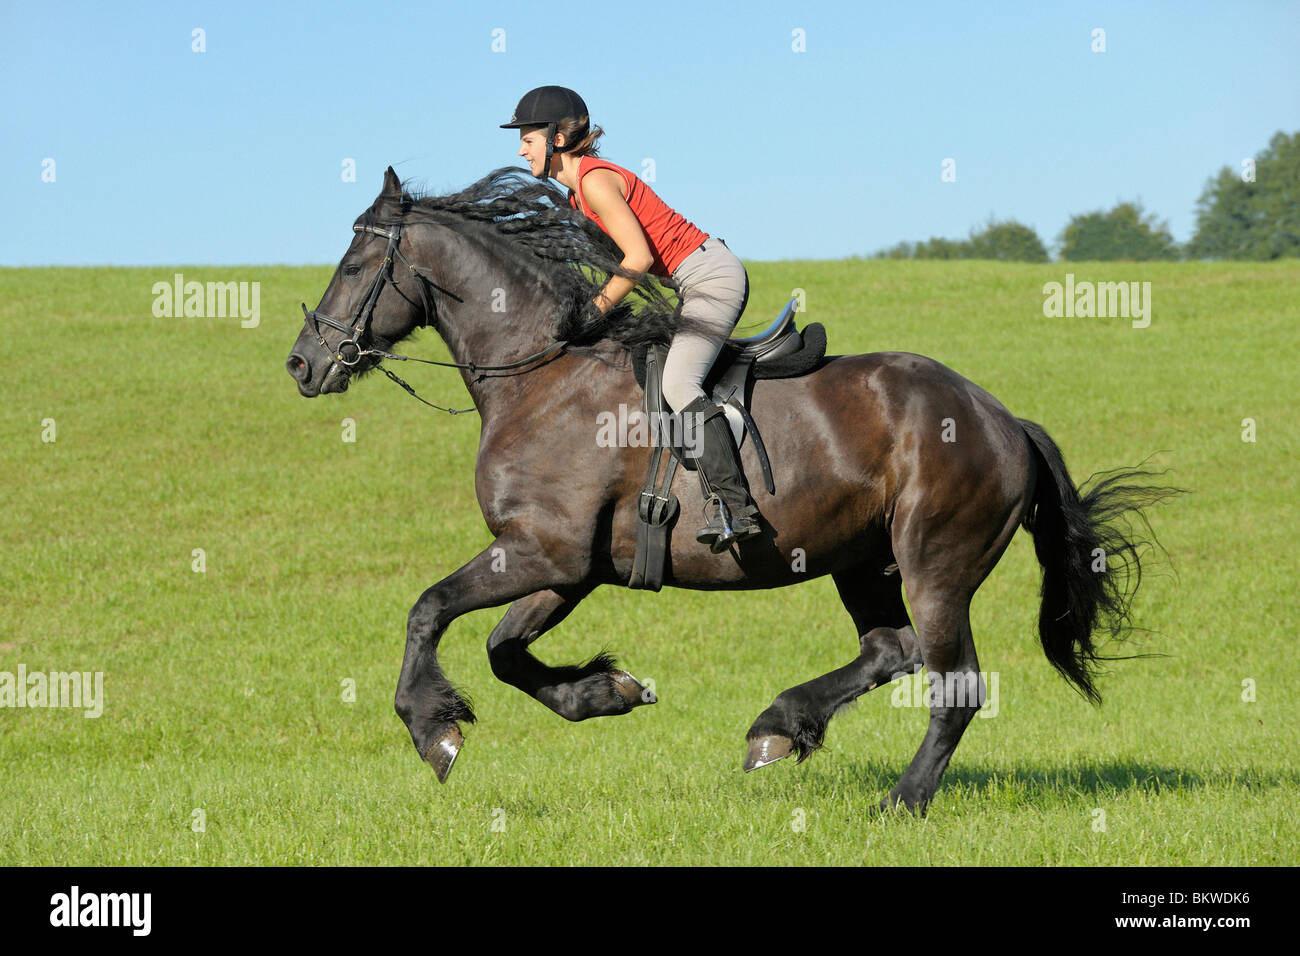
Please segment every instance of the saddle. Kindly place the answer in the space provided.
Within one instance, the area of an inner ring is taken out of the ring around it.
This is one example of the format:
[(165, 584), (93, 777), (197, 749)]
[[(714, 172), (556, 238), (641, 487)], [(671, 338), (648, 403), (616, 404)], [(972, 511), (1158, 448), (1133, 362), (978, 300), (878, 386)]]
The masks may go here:
[[(794, 321), (798, 300), (793, 298), (765, 331), (750, 337), (727, 341), (702, 385), (713, 401), (724, 409), (738, 450), (749, 433), (753, 441), (768, 494), (776, 493), (768, 454), (749, 410), (755, 379), (798, 377), (822, 365), (827, 347), (825, 328), (819, 323), (811, 323), (800, 332)], [(633, 373), (643, 392), (643, 410), (652, 425), (651, 453), (645, 486), (638, 499), (637, 547), (629, 587), (659, 591), (662, 586), (671, 528), (679, 512), (678, 499), (670, 490), (678, 466), (695, 471), (694, 461), (683, 454), (680, 421), (662, 397), (661, 376), (668, 349), (664, 344), (638, 347), (632, 354)], [(669, 452), (666, 471), (660, 479), (665, 449)], [(670, 428), (656, 427), (658, 423), (670, 423)]]

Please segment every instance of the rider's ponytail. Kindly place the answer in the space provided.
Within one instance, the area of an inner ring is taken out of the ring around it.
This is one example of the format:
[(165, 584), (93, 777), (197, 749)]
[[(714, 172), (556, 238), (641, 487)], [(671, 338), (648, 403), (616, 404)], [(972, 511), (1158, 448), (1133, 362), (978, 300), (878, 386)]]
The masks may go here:
[(597, 142), (603, 134), (603, 130), (598, 126), (592, 128), (589, 124), (589, 117), (585, 115), (577, 118), (566, 118), (557, 123), (556, 133), (563, 133), (568, 146), (563, 152), (577, 156), (587, 155), (598, 156)]

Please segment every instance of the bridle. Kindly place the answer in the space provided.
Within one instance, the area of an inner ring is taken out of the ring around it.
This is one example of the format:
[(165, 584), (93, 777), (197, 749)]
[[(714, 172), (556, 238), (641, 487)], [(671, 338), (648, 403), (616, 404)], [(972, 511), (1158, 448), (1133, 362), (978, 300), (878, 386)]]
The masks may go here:
[[(443, 362), (401, 355), (374, 348), (362, 348), (361, 341), (370, 329), (375, 306), (384, 286), (391, 283), (400, 296), (406, 297), (393, 273), (394, 255), (405, 264), (419, 291), (423, 310), (419, 327), (428, 327), (436, 316), (426, 285), (459, 303), (464, 300), (439, 285), (424, 271), (411, 262), (399, 248), (403, 222), (399, 217), (390, 231), (371, 225), (353, 225), (353, 232), (374, 234), (388, 240), (383, 260), (362, 301), (347, 324), (318, 310), (307, 310), (305, 302), (301, 304), (306, 323), (316, 335), (317, 343), (327, 352), (333, 352), (333, 360), (343, 366), (348, 375), (366, 356), (376, 356), (381, 360), (408, 361), (467, 370), (482, 379), (480, 372), (515, 370), (555, 356), (564, 351), (568, 343), (560, 341), (519, 361), (504, 365), (482, 365), (472, 362), (465, 363)], [(376, 365), (384, 374), (418, 400), (432, 408), (454, 414), (476, 411), (474, 407), (463, 409), (445, 408), (425, 400), (408, 384), (384, 366)], [(327, 343), (321, 329), (322, 324), (347, 335), (333, 348)]]
[[(386, 284), (391, 283), (401, 293), (398, 283), (393, 276), (393, 259), (395, 255), (401, 259), (415, 279), (420, 293), (424, 311), (420, 327), (427, 326), (433, 313), (423, 280), (428, 281), (399, 249), (402, 225), (400, 218), (390, 231), (367, 225), (353, 225), (354, 233), (369, 233), (389, 239), (383, 260), (362, 301), (354, 313), (350, 323), (346, 324), (318, 310), (309, 310), (301, 303), (306, 322), (316, 335), (318, 344), (327, 351), (333, 351), (335, 360), (350, 370), (356, 366), (367, 353), (360, 346), (361, 339), (369, 330), (377, 300)], [(333, 349), (328, 345), (321, 331), (321, 323), (351, 337), (341, 340)]]

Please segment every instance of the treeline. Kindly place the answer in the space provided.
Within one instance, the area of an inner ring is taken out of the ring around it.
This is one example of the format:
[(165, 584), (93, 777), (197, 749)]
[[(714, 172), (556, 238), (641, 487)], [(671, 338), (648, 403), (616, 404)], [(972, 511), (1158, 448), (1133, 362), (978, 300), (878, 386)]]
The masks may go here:
[[(1265, 150), (1238, 170), (1225, 167), (1207, 183), (1197, 203), (1197, 232), (1186, 245), (1177, 244), (1166, 226), (1136, 203), (1122, 202), (1110, 210), (1074, 215), (1057, 238), (1061, 260), (1125, 260), (1232, 259), (1263, 260), (1300, 255), (1300, 134), (1276, 133)], [(993, 221), (964, 240), (933, 238), (923, 242), (903, 242), (875, 254), (874, 259), (990, 259), (1010, 261), (1048, 262), (1048, 250), (1033, 229), (1013, 220)]]

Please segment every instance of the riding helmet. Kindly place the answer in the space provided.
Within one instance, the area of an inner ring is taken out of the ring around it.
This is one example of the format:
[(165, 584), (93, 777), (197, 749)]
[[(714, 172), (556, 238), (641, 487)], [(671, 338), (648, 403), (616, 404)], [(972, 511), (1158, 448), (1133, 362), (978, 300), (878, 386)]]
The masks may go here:
[(546, 125), (570, 118), (577, 120), (588, 115), (587, 106), (581, 97), (571, 89), (557, 86), (543, 86), (530, 91), (521, 98), (509, 122), (499, 128), (508, 129), (536, 125)]

